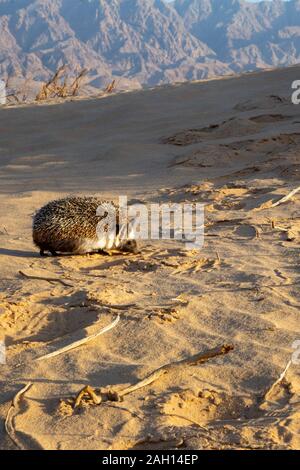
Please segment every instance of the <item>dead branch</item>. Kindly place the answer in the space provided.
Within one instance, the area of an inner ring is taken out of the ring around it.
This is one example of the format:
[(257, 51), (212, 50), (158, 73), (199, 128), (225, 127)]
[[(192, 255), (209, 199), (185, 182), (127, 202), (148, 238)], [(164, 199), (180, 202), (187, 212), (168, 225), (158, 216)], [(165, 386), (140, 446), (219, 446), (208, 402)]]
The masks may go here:
[(81, 84), (81, 82), (84, 77), (87, 74), (88, 70), (86, 69), (81, 70), (78, 75), (75, 79), (70, 88), (70, 92), (71, 96), (76, 96)]
[(112, 304), (102, 303), (101, 301), (100, 306), (111, 309), (122, 310), (126, 310), (129, 308), (134, 308), (138, 306), (134, 303), (126, 304)]
[(28, 85), (30, 81), (32, 78), (31, 77), (27, 78), (25, 78), (20, 88), (21, 89), (16, 90), (12, 89), (15, 87), (10, 87), (10, 81), (13, 77), (8, 76), (6, 82), (6, 90), (11, 90), (6, 94), (6, 98), (11, 102), (10, 98), (14, 99), (17, 104), (26, 102), (28, 93)]
[(12, 441), (19, 449), (24, 450), (25, 450), (25, 447), (19, 441), (17, 438), (15, 429), (14, 424), (14, 418), (17, 414), (19, 409), (19, 404), (21, 400), (24, 396), (27, 391), (31, 388), (32, 384), (33, 383), (29, 383), (21, 389), (15, 396), (12, 401), (12, 403), (8, 411), (5, 422), (5, 428), (6, 432)]
[(40, 357), (36, 359), (36, 361), (40, 361), (49, 359), (60, 355), (75, 349), (95, 339), (101, 335), (111, 330), (112, 329), (119, 323), (120, 319), (120, 315), (118, 315), (116, 319), (110, 324), (107, 326), (103, 328), (98, 332), (81, 339), (73, 342), (68, 345), (53, 352)]
[(289, 360), (284, 370), (280, 376), (271, 386), (265, 393), (264, 396), (264, 400), (267, 400), (270, 395), (276, 386), (280, 384), (282, 382), (286, 375), (289, 369), (292, 364), (292, 360)]
[(286, 237), (287, 241), (293, 241), (297, 238), (297, 234), (290, 228), (286, 228), (276, 225), (274, 221), (272, 221), (272, 229), (274, 229), (284, 233), (286, 233)]
[(88, 395), (95, 405), (99, 405), (101, 403), (102, 399), (95, 393), (94, 389), (90, 386), (86, 386), (79, 392), (75, 400), (74, 408), (75, 408), (79, 407), (83, 399), (86, 395)]
[(67, 282), (62, 279), (59, 278), (54, 276), (45, 276), (32, 275), (28, 273), (25, 271), (20, 270), (19, 272), (20, 274), (28, 279), (42, 280), (50, 282), (58, 282), (67, 287), (73, 287), (73, 284)]
[(49, 81), (46, 85), (48, 87), (52, 86), (50, 85), (56, 86), (58, 83), (58, 81), (62, 74), (65, 70), (66, 69), (66, 65), (65, 64), (58, 68), (58, 69), (54, 75)]
[[(186, 359), (185, 359), (167, 364), (156, 370), (144, 379), (135, 384), (128, 387), (120, 391), (111, 390), (107, 392), (97, 395), (94, 389), (89, 387), (87, 391), (87, 387), (80, 391), (75, 400), (75, 408), (80, 405), (85, 395), (88, 394), (95, 404), (99, 404), (103, 401), (122, 401), (123, 397), (152, 383), (164, 375), (179, 367), (188, 366), (193, 366), (205, 363), (210, 359), (219, 356), (227, 354), (234, 349), (233, 345), (224, 345), (221, 347), (215, 348), (195, 355)], [(92, 390), (93, 395), (90, 394)], [(94, 393), (96, 397), (95, 399)]]
[(116, 81), (115, 79), (105, 88), (104, 93), (108, 93), (109, 94), (113, 92), (116, 86)]
[(20, 100), (18, 96), (16, 95), (18, 94), (13, 93), (9, 93), (11, 94), (6, 95), (6, 98), (11, 98), (16, 99), (14, 100), (18, 103), (20, 103)]
[(279, 206), (281, 204), (286, 202), (290, 199), (297, 193), (300, 191), (300, 186), (291, 191), (285, 196), (281, 198), (281, 199), (271, 205), (269, 208), (273, 208)]
[(81, 85), (82, 80), (87, 73), (88, 69), (81, 70), (75, 78), (70, 86), (68, 84), (68, 77), (66, 76), (61, 84), (62, 76), (66, 69), (65, 64), (59, 68), (51, 79), (47, 83), (42, 85), (42, 87), (40, 91), (36, 97), (36, 101), (40, 101), (48, 99), (57, 97), (61, 98), (65, 98), (73, 96), (76, 96)]
[(58, 82), (61, 77), (62, 74), (65, 70), (66, 66), (62, 65), (50, 79), (47, 83), (42, 85), (42, 87), (40, 91), (36, 97), (36, 101), (40, 101), (45, 100), (51, 97), (52, 94), (57, 94), (60, 88), (59, 87)]

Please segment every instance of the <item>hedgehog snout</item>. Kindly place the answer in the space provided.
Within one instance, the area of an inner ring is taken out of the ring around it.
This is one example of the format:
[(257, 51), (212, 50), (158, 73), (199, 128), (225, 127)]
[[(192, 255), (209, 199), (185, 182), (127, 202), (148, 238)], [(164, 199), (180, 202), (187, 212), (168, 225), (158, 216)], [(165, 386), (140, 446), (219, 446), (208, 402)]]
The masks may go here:
[(123, 244), (121, 245), (120, 249), (124, 252), (135, 254), (138, 254), (138, 246), (136, 240), (128, 240)]

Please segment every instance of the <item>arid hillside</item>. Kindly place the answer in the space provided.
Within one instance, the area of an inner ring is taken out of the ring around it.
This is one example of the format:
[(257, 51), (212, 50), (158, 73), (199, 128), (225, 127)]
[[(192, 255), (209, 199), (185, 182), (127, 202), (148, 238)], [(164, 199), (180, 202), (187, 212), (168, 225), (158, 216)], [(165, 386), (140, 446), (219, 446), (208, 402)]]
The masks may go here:
[(90, 86), (103, 88), (113, 79), (117, 80), (119, 89), (129, 89), (188, 80), (195, 80), (255, 70), (292, 65), (300, 62), (300, 0), (251, 3), (241, 0), (177, 0), (171, 3), (159, 0), (0, 0), (0, 78), (15, 77), (26, 79), (26, 86), (33, 86), (33, 82), (45, 81), (63, 64), (67, 64), (71, 75), (82, 69), (89, 69), (88, 82)]

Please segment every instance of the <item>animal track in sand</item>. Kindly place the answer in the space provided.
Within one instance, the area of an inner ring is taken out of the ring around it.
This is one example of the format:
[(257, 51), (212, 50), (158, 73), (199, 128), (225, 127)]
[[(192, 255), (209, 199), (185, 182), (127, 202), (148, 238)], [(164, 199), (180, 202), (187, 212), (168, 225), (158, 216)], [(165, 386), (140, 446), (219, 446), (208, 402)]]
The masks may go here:
[[(269, 426), (283, 420), (292, 414), (299, 423), (299, 411), (292, 412), (292, 402), (294, 395), (291, 390), (291, 384), (284, 380), (279, 384), (267, 395), (267, 399), (263, 399), (258, 396), (233, 396), (223, 392), (218, 392), (214, 390), (204, 390), (196, 394), (189, 390), (177, 393), (172, 393), (163, 398), (162, 402), (158, 404), (162, 418), (167, 421), (167, 425), (178, 427), (186, 427), (188, 422), (211, 429), (222, 429), (224, 426), (229, 425), (236, 429), (239, 435), (243, 434), (243, 429), (249, 429), (260, 427), (264, 429)], [(290, 432), (285, 429), (286, 439), (289, 439)], [(297, 430), (299, 430), (299, 424), (297, 424)]]
[(213, 269), (220, 267), (221, 261), (218, 259), (199, 258), (194, 260), (189, 260), (182, 263), (172, 272), (172, 275), (183, 274), (189, 274), (196, 273), (200, 271), (204, 271), (209, 272)]
[(160, 263), (159, 263), (152, 261), (138, 260), (134, 260), (136, 261), (128, 261), (126, 265), (124, 270), (128, 272), (153, 272), (157, 271), (160, 267)]
[(119, 304), (127, 305), (135, 303), (138, 300), (140, 300), (140, 298), (136, 292), (129, 289), (125, 286), (119, 285), (116, 290), (115, 283), (112, 284), (102, 285), (100, 289), (96, 286), (88, 291), (87, 296), (87, 301), (93, 305), (101, 308), (101, 305), (121, 305)]
[(203, 426), (217, 422), (230, 420), (249, 419), (260, 416), (263, 414), (257, 407), (257, 402), (255, 398), (229, 396), (225, 393), (212, 390), (206, 390), (200, 391), (197, 395), (189, 390), (177, 393), (172, 393), (163, 399), (163, 402), (158, 405), (161, 411), (161, 415), (167, 420), (168, 425), (179, 427), (186, 426), (188, 422), (197, 424)]
[(205, 204), (205, 208), (206, 212), (223, 211), (231, 210), (232, 211), (239, 211), (246, 208), (249, 209), (255, 207), (261, 203), (261, 199), (267, 198), (267, 195), (275, 188), (271, 187), (260, 188), (254, 187), (248, 187), (245, 185), (232, 183), (222, 186), (204, 183), (199, 185), (196, 184), (183, 186), (183, 187), (167, 189), (163, 193), (168, 195), (168, 198), (178, 202), (184, 202), (188, 200), (190, 202), (196, 202)]

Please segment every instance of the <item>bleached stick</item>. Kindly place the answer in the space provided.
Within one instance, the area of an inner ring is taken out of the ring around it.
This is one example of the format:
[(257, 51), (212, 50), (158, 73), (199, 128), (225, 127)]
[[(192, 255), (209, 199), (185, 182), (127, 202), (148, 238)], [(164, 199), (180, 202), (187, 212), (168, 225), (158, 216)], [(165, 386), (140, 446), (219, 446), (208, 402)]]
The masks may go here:
[(297, 193), (300, 191), (300, 186), (293, 190), (285, 196), (276, 202), (272, 204), (269, 208), (271, 208), (276, 207), (285, 202), (286, 202)]
[(155, 371), (147, 377), (141, 381), (136, 384), (129, 387), (117, 393), (118, 397), (122, 398), (124, 396), (148, 385), (152, 383), (162, 376), (174, 369), (180, 366), (189, 365), (197, 365), (206, 362), (210, 359), (215, 357), (229, 353), (233, 349), (233, 345), (225, 345), (220, 348), (216, 348), (212, 350), (207, 351), (203, 353), (199, 353), (189, 358), (180, 361), (169, 363), (163, 366)]
[(286, 374), (292, 364), (292, 360), (289, 360), (288, 364), (287, 362), (287, 365), (282, 373), (278, 379), (272, 385), (267, 391), (264, 396), (265, 399), (267, 399), (267, 397), (274, 389), (278, 384), (280, 384), (285, 377)]
[(234, 349), (233, 345), (223, 345), (223, 346), (197, 354), (189, 358), (167, 364), (156, 370), (144, 379), (135, 384), (117, 392), (112, 390), (99, 396), (95, 392), (93, 388), (88, 386), (79, 392), (75, 400), (75, 408), (79, 406), (85, 394), (88, 394), (95, 404), (100, 404), (102, 401), (102, 397), (107, 401), (121, 401), (124, 396), (149, 385), (160, 378), (162, 376), (178, 367), (202, 364), (215, 357), (227, 354)]
[(13, 421), (14, 416), (16, 415), (19, 407), (19, 403), (22, 398), (32, 385), (32, 383), (29, 383), (23, 387), (15, 396), (12, 401), (12, 403), (8, 411), (5, 422), (5, 428), (6, 432), (12, 441), (19, 449), (24, 450), (25, 450), (25, 448), (17, 439)]
[(36, 359), (36, 361), (40, 361), (49, 359), (70, 351), (83, 345), (86, 344), (91, 341), (115, 327), (119, 322), (120, 320), (120, 315), (118, 315), (116, 319), (110, 324), (102, 329), (98, 332), (77, 341), (73, 342), (70, 344), (53, 352), (46, 355), (40, 357)]

